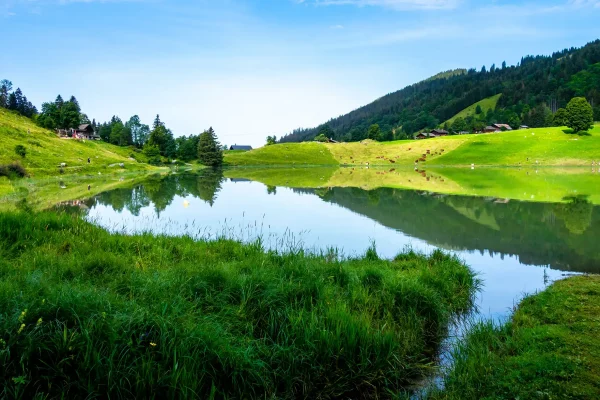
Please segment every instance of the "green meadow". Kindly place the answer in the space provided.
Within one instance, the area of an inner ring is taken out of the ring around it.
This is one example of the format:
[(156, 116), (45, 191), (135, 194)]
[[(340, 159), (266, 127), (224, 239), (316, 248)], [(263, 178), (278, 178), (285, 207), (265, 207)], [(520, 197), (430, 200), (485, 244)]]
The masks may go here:
[(392, 260), (381, 260), (372, 246), (364, 255), (347, 259), (330, 250), (314, 256), (299, 249), (285, 253), (264, 250), (259, 240), (248, 245), (226, 240), (196, 241), (188, 237), (110, 234), (75, 215), (51, 213), (0, 213), (0, 360), (0, 398), (80, 398), (99, 397), (122, 398), (322, 398), (389, 397), (407, 390), (431, 371), (433, 360), (450, 318), (470, 309), (479, 283), (470, 269), (457, 259), (437, 251), (428, 256), (403, 252)]
[(470, 167), (473, 163), (477, 166), (589, 166), (600, 163), (600, 125), (595, 125), (588, 136), (572, 135), (565, 127), (539, 128), (487, 134), (457, 135), (423, 140), (386, 142), (380, 143), (368, 140), (362, 142), (344, 143), (290, 143), (267, 146), (244, 153), (237, 152), (225, 155), (225, 163), (230, 166), (289, 166), (316, 165), (379, 166), (414, 166), (416, 161), (419, 167), (434, 166), (447, 166)]
[[(158, 169), (145, 163), (146, 159), (144, 155), (131, 149), (117, 146), (98, 141), (83, 141), (58, 138), (55, 133), (39, 127), (31, 120), (0, 107), (0, 164), (8, 164), (14, 162), (20, 162), (32, 177), (40, 177), (64, 174), (120, 174), (124, 171), (150, 171)], [(22, 157), (16, 154), (15, 148), (18, 144), (26, 148), (26, 156)], [(0, 181), (0, 194), (4, 185)], [(118, 167), (120, 163), (125, 164), (125, 168)], [(60, 166), (62, 163), (67, 165), (61, 170)], [(91, 163), (86, 162), (90, 158)]]

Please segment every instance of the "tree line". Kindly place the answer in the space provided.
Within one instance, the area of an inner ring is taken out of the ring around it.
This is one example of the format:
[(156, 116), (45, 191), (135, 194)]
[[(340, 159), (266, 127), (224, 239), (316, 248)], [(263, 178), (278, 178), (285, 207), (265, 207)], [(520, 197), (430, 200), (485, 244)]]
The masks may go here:
[(464, 109), (481, 100), (502, 93), (495, 110), (485, 112), (466, 122), (468, 130), (475, 130), (483, 124), (506, 123), (516, 127), (521, 124), (536, 127), (556, 125), (553, 119), (559, 109), (564, 108), (573, 97), (585, 97), (592, 106), (595, 121), (600, 119), (600, 39), (580, 48), (570, 48), (555, 53), (550, 56), (525, 56), (517, 66), (508, 66), (504, 61), (500, 67), (493, 65), (489, 68), (484, 66), (480, 69), (458, 70), (454, 73), (446, 73), (412, 85), (383, 97), (350, 113), (333, 119), (315, 128), (300, 128), (281, 138), (280, 142), (309, 141), (329, 130), (330, 138), (340, 141), (356, 141), (368, 138), (370, 128), (376, 124), (381, 134), (396, 140), (408, 137), (419, 131), (438, 127)]
[(44, 102), (40, 113), (27, 99), (18, 87), (13, 93), (13, 83), (7, 79), (0, 81), (0, 107), (14, 111), (35, 121), (39, 126), (51, 130), (64, 130), (69, 132), (73, 129), (78, 129), (81, 125), (89, 124), (102, 141), (119, 146), (130, 147), (139, 152), (143, 152), (147, 157), (149, 163), (158, 164), (166, 160), (177, 159), (186, 162), (197, 160), (205, 165), (216, 166), (221, 165), (223, 160), (223, 148), (220, 144), (212, 127), (198, 135), (183, 136), (175, 138), (173, 133), (157, 115), (153, 122), (152, 127), (143, 123), (138, 115), (134, 115), (124, 122), (121, 118), (115, 115), (108, 121), (98, 124), (95, 119), (90, 120), (88, 116), (83, 112), (75, 96), (71, 96), (66, 102), (59, 93), (54, 101)]
[(13, 84), (10, 80), (4, 79), (0, 81), (0, 107), (17, 112), (22, 115), (31, 118), (37, 114), (38, 112), (35, 106), (29, 101), (20, 88), (13, 91)]

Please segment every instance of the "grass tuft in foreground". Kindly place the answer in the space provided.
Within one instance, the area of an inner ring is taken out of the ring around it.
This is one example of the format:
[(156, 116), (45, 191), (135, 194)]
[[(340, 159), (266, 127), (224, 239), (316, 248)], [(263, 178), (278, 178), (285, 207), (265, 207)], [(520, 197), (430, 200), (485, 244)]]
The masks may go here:
[(406, 388), (427, 373), (438, 344), (452, 315), (469, 309), (478, 283), (471, 270), (454, 258), (437, 251), (430, 256), (411, 253), (403, 254), (392, 261), (380, 260), (373, 248), (364, 257), (340, 260), (328, 255), (266, 252), (259, 243), (243, 244), (226, 240), (198, 242), (191, 239), (149, 235), (129, 236), (111, 234), (74, 216), (62, 214), (0, 213), (0, 372), (0, 398), (66, 397), (155, 398), (245, 398), (388, 397)]
[(444, 390), (431, 396), (433, 399), (600, 399), (600, 344), (597, 337), (600, 332), (600, 276), (579, 276), (555, 283), (545, 291), (529, 297), (522, 301), (511, 322), (501, 327), (488, 323), (477, 325), (455, 352), (455, 365), (446, 380)]

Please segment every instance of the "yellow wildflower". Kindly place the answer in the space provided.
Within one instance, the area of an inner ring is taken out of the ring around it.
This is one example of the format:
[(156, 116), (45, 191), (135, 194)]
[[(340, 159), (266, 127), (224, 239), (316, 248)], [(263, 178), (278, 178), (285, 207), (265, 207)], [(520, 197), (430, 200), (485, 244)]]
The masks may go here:
[(21, 325), (17, 333), (20, 334), (24, 329), (26, 325), (24, 323), (22, 324)]
[(26, 308), (21, 314), (18, 319), (20, 321), (18, 322), (23, 322), (26, 316), (28, 310)]
[(157, 346), (157, 344), (153, 342), (150, 342), (150, 346), (155, 347)]
[(39, 318), (36, 324), (36, 326), (40, 326), (41, 325), (43, 321), (42, 318)]

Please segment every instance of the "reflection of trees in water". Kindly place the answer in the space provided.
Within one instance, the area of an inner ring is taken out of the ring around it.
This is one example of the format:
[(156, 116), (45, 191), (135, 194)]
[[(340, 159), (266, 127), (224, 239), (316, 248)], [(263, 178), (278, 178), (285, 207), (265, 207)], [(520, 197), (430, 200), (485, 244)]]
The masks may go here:
[(277, 193), (277, 187), (275, 186), (267, 185), (267, 194), (272, 195), (270, 194), (276, 195)]
[(317, 190), (304, 189), (295, 191), (316, 194), (324, 200), (341, 206), (377, 221), (381, 224), (441, 247), (473, 251), (496, 253), (503, 255), (517, 255), (521, 262), (536, 265), (547, 265), (566, 270), (598, 272), (600, 268), (600, 255), (596, 250), (596, 239), (600, 234), (600, 211), (582, 197), (572, 199), (565, 204), (540, 203), (511, 201), (505, 204), (495, 203), (495, 199), (478, 197), (435, 195), (428, 193), (383, 188), (373, 191), (366, 191), (355, 188), (332, 188), (325, 196)]
[(581, 235), (590, 227), (592, 218), (593, 206), (587, 199), (588, 196), (584, 195), (580, 195), (576, 196), (569, 196), (564, 198), (568, 203), (558, 204), (555, 205), (555, 214), (560, 218), (564, 220), (565, 225), (570, 232), (576, 234)]
[(216, 199), (216, 194), (220, 191), (222, 187), (223, 175), (222, 171), (219, 169), (208, 168), (201, 171), (201, 172), (197, 177), (197, 197), (207, 202), (212, 207)]
[(134, 215), (139, 216), (141, 209), (152, 205), (158, 215), (170, 205), (176, 196), (184, 197), (191, 196), (202, 199), (212, 206), (221, 187), (223, 176), (221, 170), (205, 169), (196, 174), (171, 175), (164, 178), (158, 177), (151, 178), (132, 188), (124, 188), (102, 193), (96, 196), (88, 202), (89, 207), (98, 204), (108, 206), (120, 212), (126, 209)]

